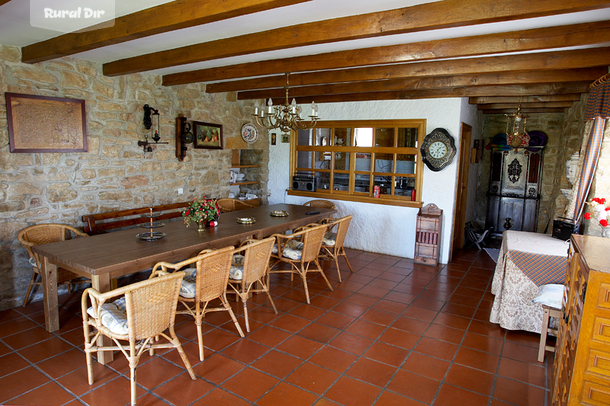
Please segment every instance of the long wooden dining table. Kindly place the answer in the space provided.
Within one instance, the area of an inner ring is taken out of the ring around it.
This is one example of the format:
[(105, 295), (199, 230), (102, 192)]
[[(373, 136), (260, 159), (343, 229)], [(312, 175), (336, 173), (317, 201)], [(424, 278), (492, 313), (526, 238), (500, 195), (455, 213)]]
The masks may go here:
[[(154, 241), (145, 241), (135, 236), (148, 230), (144, 228), (132, 228), (93, 236), (34, 246), (33, 251), (44, 257), (42, 274), (43, 282), (43, 297), (46, 329), (51, 332), (59, 329), (57, 285), (57, 266), (91, 279), (92, 287), (101, 292), (110, 291), (112, 279), (152, 268), (159, 261), (176, 262), (195, 256), (202, 250), (237, 245), (249, 238), (263, 238), (308, 224), (316, 222), (335, 213), (334, 209), (316, 208), (286, 204), (274, 204), (222, 214), (216, 227), (210, 227), (198, 233), (196, 223), (187, 228), (181, 220), (168, 222), (162, 227), (154, 230), (167, 234), (164, 238)], [(257, 221), (252, 224), (239, 224), (236, 219), (250, 216)], [(289, 216), (277, 217), (269, 215), (273, 211), (287, 211)]]

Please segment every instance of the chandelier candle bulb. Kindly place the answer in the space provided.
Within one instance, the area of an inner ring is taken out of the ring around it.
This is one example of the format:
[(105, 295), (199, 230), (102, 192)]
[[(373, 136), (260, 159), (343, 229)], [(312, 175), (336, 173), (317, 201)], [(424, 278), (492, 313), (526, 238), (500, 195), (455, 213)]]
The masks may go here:
[(254, 115), (258, 115), (258, 107), (255, 107), (254, 114)]

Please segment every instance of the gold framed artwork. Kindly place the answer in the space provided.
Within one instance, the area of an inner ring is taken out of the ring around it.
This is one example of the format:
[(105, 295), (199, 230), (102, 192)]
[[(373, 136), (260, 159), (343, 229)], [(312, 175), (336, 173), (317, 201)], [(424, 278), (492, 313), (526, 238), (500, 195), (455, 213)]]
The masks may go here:
[(195, 148), (206, 149), (223, 149), (223, 136), (222, 125), (215, 124), (196, 121), (193, 121), (194, 135), (194, 144)]
[(12, 93), (5, 93), (8, 123), (10, 152), (21, 153), (56, 152), (87, 152), (85, 100), (65, 98)]

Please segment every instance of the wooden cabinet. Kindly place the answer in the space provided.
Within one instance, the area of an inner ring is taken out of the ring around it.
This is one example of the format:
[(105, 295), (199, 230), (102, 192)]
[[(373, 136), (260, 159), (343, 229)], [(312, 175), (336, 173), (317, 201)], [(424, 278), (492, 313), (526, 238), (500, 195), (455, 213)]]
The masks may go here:
[(440, 239), (442, 227), (442, 219), (443, 211), (434, 204), (430, 203), (420, 209), (417, 218), (416, 237), (414, 261), (417, 263), (435, 266), (438, 265), (440, 250)]
[(231, 164), (231, 172), (230, 191), (238, 198), (244, 199), (248, 195), (256, 195), (257, 198), (246, 199), (245, 201), (256, 206), (261, 205), (261, 199), (264, 194), (261, 188), (261, 169), (259, 163), (261, 159), (261, 151), (255, 150), (233, 150), (233, 154)]
[(543, 147), (514, 148), (506, 146), (491, 148), (490, 178), (488, 192), (488, 204), (486, 224), (487, 229), (492, 228), (492, 234), (500, 237), (505, 230), (536, 232), (542, 175)]
[(558, 337), (556, 348), (552, 380), (552, 405), (610, 405), (610, 239), (606, 238), (576, 235), (572, 235), (569, 256), (569, 266)]

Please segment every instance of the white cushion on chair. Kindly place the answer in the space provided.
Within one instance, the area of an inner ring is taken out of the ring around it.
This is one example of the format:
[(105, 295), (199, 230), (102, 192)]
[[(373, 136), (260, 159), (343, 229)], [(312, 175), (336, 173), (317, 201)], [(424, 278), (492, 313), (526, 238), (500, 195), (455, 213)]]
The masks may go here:
[(185, 274), (181, 284), (180, 292), (180, 296), (186, 298), (194, 298), (196, 291), (196, 276), (197, 268), (188, 268), (184, 270)]
[(330, 232), (326, 232), (323, 239), (323, 245), (332, 246), (334, 246), (336, 242), (336, 233)]
[(231, 265), (230, 272), (230, 279), (235, 280), (241, 280), (243, 276), (243, 266), (237, 266)]
[[(293, 240), (289, 240), (285, 246), (282, 253), (282, 256), (293, 260), (297, 260), (301, 259), (303, 243), (299, 241)], [(278, 252), (277, 243), (273, 248), (272, 252), (276, 255)]]
[[(113, 302), (105, 303), (101, 306), (100, 313), (101, 323), (113, 333), (120, 335), (128, 335), (128, 326), (127, 322), (125, 298), (122, 297)], [(95, 317), (93, 307), (89, 307), (87, 312), (91, 317)]]
[(548, 306), (557, 309), (562, 309), (562, 301), (564, 294), (565, 286), (561, 284), (548, 284), (540, 287), (539, 292), (533, 300), (533, 302)]

